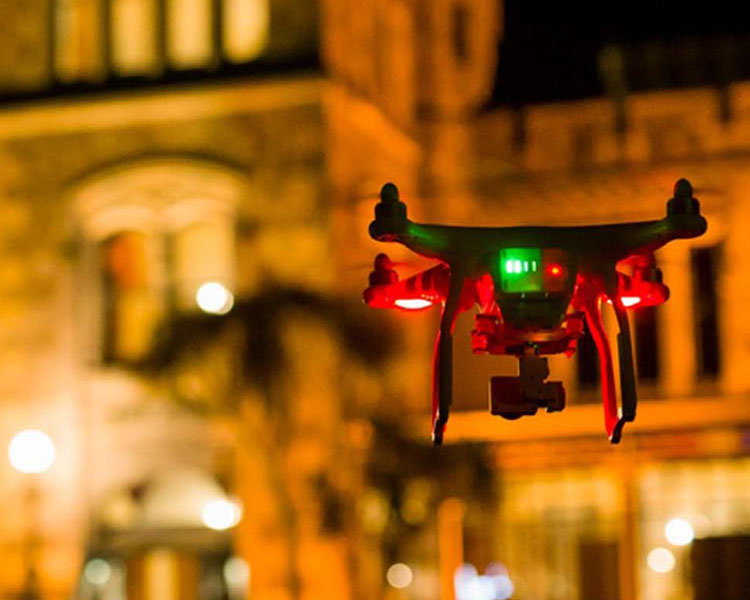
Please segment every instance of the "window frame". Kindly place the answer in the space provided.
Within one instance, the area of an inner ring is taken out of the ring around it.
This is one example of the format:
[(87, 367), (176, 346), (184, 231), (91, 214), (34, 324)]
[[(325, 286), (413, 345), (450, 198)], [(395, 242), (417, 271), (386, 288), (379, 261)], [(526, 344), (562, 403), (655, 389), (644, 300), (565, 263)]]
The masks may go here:
[(105, 366), (110, 362), (104, 360), (104, 291), (99, 250), (101, 243), (117, 234), (129, 231), (142, 233), (150, 247), (149, 254), (154, 263), (147, 276), (147, 285), (158, 298), (160, 319), (167, 318), (175, 310), (186, 310), (173, 303), (172, 290), (176, 284), (169, 257), (168, 239), (191, 225), (205, 223), (224, 223), (233, 249), (224, 268), (224, 283), (232, 290), (236, 285), (236, 242), (235, 235), (239, 206), (248, 193), (248, 183), (244, 175), (226, 166), (200, 160), (184, 159), (153, 159), (134, 162), (105, 169), (80, 181), (71, 192), (74, 218), (81, 251), (78, 268), (79, 292), (78, 304), (85, 343), (84, 355), (85, 362)]

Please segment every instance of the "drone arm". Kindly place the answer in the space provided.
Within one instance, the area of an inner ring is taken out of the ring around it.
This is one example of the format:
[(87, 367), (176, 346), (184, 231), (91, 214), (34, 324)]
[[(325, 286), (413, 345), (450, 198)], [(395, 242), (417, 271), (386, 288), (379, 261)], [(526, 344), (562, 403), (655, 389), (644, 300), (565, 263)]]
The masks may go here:
[(452, 269), (447, 298), (442, 310), (440, 327), (436, 340), (433, 364), (432, 415), (432, 437), (434, 445), (441, 445), (446, 424), (448, 419), (452, 397), (452, 366), (453, 332), (457, 316), (461, 308), (461, 297), (464, 285), (464, 276)]
[(673, 196), (667, 203), (667, 214), (665, 218), (659, 221), (637, 224), (632, 224), (626, 227), (633, 229), (627, 236), (630, 241), (628, 254), (654, 251), (672, 240), (692, 238), (702, 235), (707, 230), (707, 223), (705, 219), (700, 213), (700, 203), (693, 195), (693, 189), (690, 183), (685, 179), (680, 179), (675, 183)]
[(416, 223), (407, 219), (376, 219), (370, 225), (370, 236), (377, 241), (386, 242), (395, 242), (403, 245), (416, 253), (426, 257), (445, 261), (449, 258), (448, 254), (452, 242), (443, 227)]
[(707, 227), (705, 219), (700, 215), (669, 215), (662, 220), (639, 224), (635, 224), (633, 231), (628, 237), (626, 242), (621, 245), (627, 254), (652, 252), (672, 241), (679, 239), (687, 239), (697, 237), (703, 234)]

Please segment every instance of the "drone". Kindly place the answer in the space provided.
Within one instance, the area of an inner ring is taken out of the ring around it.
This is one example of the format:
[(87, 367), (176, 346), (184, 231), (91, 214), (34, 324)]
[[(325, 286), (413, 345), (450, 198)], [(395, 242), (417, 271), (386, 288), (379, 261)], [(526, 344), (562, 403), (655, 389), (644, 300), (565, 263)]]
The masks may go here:
[[(632, 347), (627, 309), (660, 305), (670, 297), (654, 257), (654, 251), (673, 240), (699, 237), (708, 227), (689, 181), (681, 179), (676, 182), (672, 198), (667, 201), (667, 215), (661, 220), (572, 227), (465, 227), (416, 223), (408, 219), (406, 206), (393, 182), (383, 185), (368, 232), (375, 241), (400, 243), (420, 255), (440, 263), (402, 281), (387, 254), (377, 254), (363, 298), (370, 307), (383, 309), (422, 310), (438, 304), (443, 306), (433, 356), (432, 397), (432, 441), (441, 446), (452, 401), (452, 370), (453, 334), (458, 313), (478, 307), (471, 339), (473, 353), (515, 356), (519, 362), (519, 376), (492, 376), (489, 388), (490, 413), (511, 420), (536, 413), (539, 408), (551, 413), (565, 409), (565, 391), (562, 382), (546, 381), (550, 373), (546, 356), (557, 354), (573, 355), (587, 325), (596, 346), (599, 358), (605, 429), (612, 445), (620, 442), (624, 425), (635, 420), (637, 401)], [(617, 323), (620, 404), (618, 408), (612, 353), (602, 317), (603, 303), (612, 304)]]

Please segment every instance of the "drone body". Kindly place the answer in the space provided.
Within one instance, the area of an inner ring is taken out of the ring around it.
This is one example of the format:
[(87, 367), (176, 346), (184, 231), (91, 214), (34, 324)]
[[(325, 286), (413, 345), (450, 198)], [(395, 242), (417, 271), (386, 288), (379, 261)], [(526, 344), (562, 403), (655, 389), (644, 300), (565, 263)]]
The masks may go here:
[[(434, 352), (432, 396), (432, 437), (435, 444), (441, 445), (452, 399), (452, 335), (458, 313), (478, 307), (471, 339), (473, 352), (516, 356), (519, 360), (519, 377), (492, 377), (490, 384), (490, 412), (509, 419), (535, 414), (540, 407), (552, 412), (565, 408), (565, 393), (561, 383), (545, 381), (549, 374), (546, 355), (562, 353), (573, 355), (586, 322), (598, 349), (606, 430), (611, 443), (619, 443), (624, 424), (634, 420), (637, 400), (627, 308), (661, 305), (670, 295), (655, 264), (654, 251), (674, 239), (702, 236), (707, 227), (689, 181), (682, 179), (675, 184), (674, 197), (667, 202), (667, 217), (654, 221), (579, 227), (534, 227), (478, 228), (419, 224), (409, 220), (395, 184), (384, 184), (369, 233), (377, 241), (400, 243), (423, 256), (439, 260), (441, 264), (401, 281), (385, 253), (377, 256), (364, 297), (366, 304), (376, 308), (420, 309), (442, 303), (442, 315)], [(618, 324), (617, 346), (619, 355), (620, 405), (618, 409), (612, 354), (601, 314), (602, 302), (612, 303)]]

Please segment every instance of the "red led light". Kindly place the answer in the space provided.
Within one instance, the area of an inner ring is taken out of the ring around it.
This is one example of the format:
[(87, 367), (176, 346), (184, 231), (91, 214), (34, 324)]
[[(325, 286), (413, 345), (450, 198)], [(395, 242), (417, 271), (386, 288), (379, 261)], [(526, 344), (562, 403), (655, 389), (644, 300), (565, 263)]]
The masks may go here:
[(626, 308), (635, 306), (642, 302), (642, 298), (639, 296), (621, 296), (620, 299), (621, 304)]
[(548, 265), (546, 269), (548, 275), (557, 278), (563, 276), (563, 269), (561, 265), (556, 263), (551, 263), (553, 264)]
[(407, 310), (421, 310), (432, 306), (432, 301), (426, 299), (420, 298), (412, 298), (408, 299), (395, 299), (394, 304), (398, 307)]

